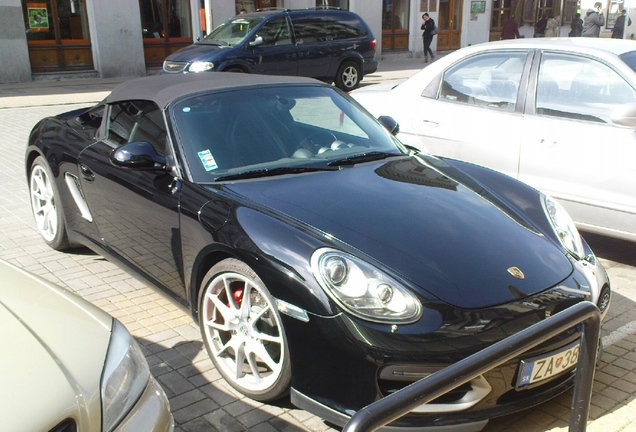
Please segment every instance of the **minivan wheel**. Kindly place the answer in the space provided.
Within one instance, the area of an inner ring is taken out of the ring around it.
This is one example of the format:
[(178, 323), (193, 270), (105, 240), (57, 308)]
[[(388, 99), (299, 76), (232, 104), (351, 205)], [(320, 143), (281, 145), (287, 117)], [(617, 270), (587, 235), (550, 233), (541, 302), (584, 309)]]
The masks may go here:
[(359, 85), (362, 76), (362, 72), (358, 64), (352, 61), (344, 61), (341, 65), (336, 76), (335, 83), (337, 87), (344, 91), (348, 92), (356, 89)]
[(242, 73), (246, 72), (242, 69), (238, 67), (231, 67), (227, 69), (226, 68), (225, 72), (236, 73)]

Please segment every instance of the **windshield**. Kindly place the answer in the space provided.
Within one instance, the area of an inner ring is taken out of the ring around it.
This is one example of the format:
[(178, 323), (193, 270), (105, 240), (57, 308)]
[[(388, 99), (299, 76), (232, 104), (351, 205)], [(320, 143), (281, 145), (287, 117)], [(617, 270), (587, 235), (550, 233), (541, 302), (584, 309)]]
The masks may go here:
[(202, 43), (215, 44), (223, 46), (231, 46), (241, 44), (253, 29), (259, 25), (263, 21), (263, 17), (235, 17), (214, 29), (211, 33), (204, 38)]
[(627, 64), (632, 70), (636, 71), (636, 51), (630, 51), (632, 52), (627, 52), (621, 55), (620, 56), (623, 62)]
[(373, 118), (348, 97), (327, 86), (289, 85), (283, 86), (250, 88), (194, 96), (180, 101), (170, 107), (170, 113), (180, 145), (194, 182), (206, 182), (340, 169), (350, 165), (403, 154), (403, 147)]

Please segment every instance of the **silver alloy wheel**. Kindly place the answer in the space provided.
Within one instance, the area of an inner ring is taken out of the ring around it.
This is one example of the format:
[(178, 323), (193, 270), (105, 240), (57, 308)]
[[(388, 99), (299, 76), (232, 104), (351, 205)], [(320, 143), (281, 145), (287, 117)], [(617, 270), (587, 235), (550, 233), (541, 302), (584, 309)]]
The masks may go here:
[(54, 191), (51, 180), (43, 167), (39, 165), (34, 165), (32, 171), (30, 179), (30, 193), (32, 208), (38, 230), (43, 238), (48, 242), (53, 242), (58, 232), (59, 223)]
[(342, 80), (344, 85), (348, 88), (355, 88), (358, 82), (358, 72), (355, 66), (351, 65), (345, 68), (342, 73)]
[(201, 315), (202, 332), (214, 361), (223, 376), (236, 388), (252, 397), (271, 391), (281, 381), (281, 376), (287, 374), (285, 341), (281, 320), (269, 295), (254, 281), (236, 272), (219, 273), (206, 287), (201, 305)]

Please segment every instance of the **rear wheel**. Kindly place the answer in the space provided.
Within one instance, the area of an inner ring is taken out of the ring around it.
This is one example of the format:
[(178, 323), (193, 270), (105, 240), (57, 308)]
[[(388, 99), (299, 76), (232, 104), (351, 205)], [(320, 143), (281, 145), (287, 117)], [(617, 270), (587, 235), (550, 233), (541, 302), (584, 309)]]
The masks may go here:
[(351, 91), (355, 89), (359, 86), (362, 75), (362, 72), (359, 65), (352, 61), (344, 61), (341, 65), (336, 76), (335, 82), (336, 86), (342, 90), (347, 92)]
[(39, 155), (34, 161), (31, 167), (29, 178), (29, 190), (32, 210), (38, 231), (47, 244), (54, 249), (59, 250), (67, 249), (69, 244), (58, 190), (54, 181), (54, 177), (46, 159)]
[(202, 336), (209, 354), (218, 371), (232, 387), (250, 398), (261, 401), (271, 401), (287, 394), (291, 380), (291, 371), (288, 346), (283, 326), (275, 301), (260, 279), (251, 268), (244, 263), (235, 259), (226, 259), (217, 264), (206, 274), (201, 287), (199, 322)]

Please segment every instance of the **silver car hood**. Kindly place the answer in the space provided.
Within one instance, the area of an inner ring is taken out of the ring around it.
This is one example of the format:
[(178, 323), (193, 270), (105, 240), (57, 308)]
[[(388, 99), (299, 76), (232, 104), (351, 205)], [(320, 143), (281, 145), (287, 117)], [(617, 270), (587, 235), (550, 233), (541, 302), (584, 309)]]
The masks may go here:
[[(89, 303), (51, 285), (45, 281), (8, 264), (0, 260), (0, 323), (3, 354), (0, 358), (0, 380), (2, 387), (0, 394), (0, 416), (5, 430), (49, 430), (65, 419), (72, 418), (77, 422), (79, 429), (84, 431), (101, 430), (101, 424), (90, 424), (88, 412), (100, 413), (100, 378), (111, 334), (112, 317)], [(91, 416), (100, 420), (100, 414)]]

